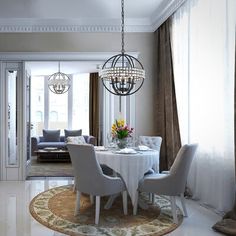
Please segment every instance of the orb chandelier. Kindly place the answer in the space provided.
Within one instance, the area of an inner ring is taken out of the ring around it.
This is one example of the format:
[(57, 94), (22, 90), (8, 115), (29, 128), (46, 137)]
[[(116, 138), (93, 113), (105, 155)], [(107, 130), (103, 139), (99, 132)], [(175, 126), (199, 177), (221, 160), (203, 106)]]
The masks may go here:
[(51, 91), (56, 94), (61, 94), (66, 93), (69, 89), (71, 85), (71, 81), (69, 77), (65, 74), (61, 72), (60, 71), (60, 62), (58, 63), (59, 71), (51, 75), (48, 80), (48, 86), (50, 90)]
[(121, 53), (113, 56), (106, 61), (99, 72), (99, 76), (101, 79), (104, 87), (110, 92), (115, 95), (124, 96), (131, 95), (138, 91), (142, 86), (144, 82), (145, 76), (145, 72), (143, 67), (140, 61), (134, 57), (126, 53), (124, 47), (124, 0), (121, 0)]

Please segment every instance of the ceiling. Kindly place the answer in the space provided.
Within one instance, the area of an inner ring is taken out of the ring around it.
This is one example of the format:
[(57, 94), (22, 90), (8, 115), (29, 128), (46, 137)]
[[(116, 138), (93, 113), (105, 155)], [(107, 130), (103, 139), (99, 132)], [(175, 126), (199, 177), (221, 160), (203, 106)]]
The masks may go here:
[[(121, 5), (120, 0), (6, 0), (0, 0), (0, 32), (115, 32), (120, 31)], [(127, 32), (152, 32), (156, 30), (160, 24), (164, 22), (185, 0), (125, 0), (125, 27)]]
[[(121, 14), (121, 0), (0, 0), (0, 32), (50, 32), (120, 32)], [(153, 32), (186, 0), (125, 0), (125, 32)], [(97, 71), (101, 61), (88, 62), (84, 61), (65, 61), (61, 63), (61, 72), (68, 74), (81, 73), (87, 73)], [(34, 61), (27, 62), (27, 66), (30, 70), (32, 75), (49, 75), (58, 71), (58, 62), (54, 61)]]

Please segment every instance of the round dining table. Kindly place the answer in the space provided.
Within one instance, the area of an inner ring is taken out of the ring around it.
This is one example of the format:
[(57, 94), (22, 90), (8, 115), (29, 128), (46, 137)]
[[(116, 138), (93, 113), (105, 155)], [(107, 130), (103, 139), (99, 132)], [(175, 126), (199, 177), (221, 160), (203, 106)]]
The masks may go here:
[(152, 167), (156, 172), (159, 172), (159, 151), (153, 150), (137, 151), (134, 153), (122, 153), (122, 151), (118, 151), (106, 149), (102, 150), (96, 150), (96, 155), (97, 159), (100, 164), (104, 164), (112, 169), (121, 176), (126, 185), (127, 191), (131, 199), (133, 205), (134, 205), (136, 193), (138, 186), (139, 182), (143, 177), (146, 172)]

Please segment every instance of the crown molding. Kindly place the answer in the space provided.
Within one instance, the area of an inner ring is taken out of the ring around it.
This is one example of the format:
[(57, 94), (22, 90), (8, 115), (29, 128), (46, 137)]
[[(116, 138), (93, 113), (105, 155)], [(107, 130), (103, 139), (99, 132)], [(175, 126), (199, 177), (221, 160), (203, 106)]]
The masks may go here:
[(161, 12), (161, 14), (157, 15), (158, 14), (153, 14), (151, 17), (152, 30), (153, 32), (157, 30), (159, 26), (163, 23), (179, 8), (186, 0), (165, 0), (167, 1), (163, 1), (162, 3), (155, 12)]
[[(25, 18), (0, 18), (0, 33), (15, 33), (50, 32), (85, 32), (89, 33), (98, 32), (121, 32), (120, 20), (116, 19), (103, 18), (71, 19), (47, 19)], [(171, 15), (187, 0), (164, 0), (160, 5), (150, 17), (146, 18), (129, 18), (125, 19), (125, 32), (153, 32)]]
[[(25, 18), (15, 19), (6, 19), (0, 18), (0, 33), (18, 33), (23, 32), (27, 33), (36, 32), (86, 32), (90, 33), (97, 32), (120, 32), (121, 30), (120, 22), (116, 20), (106, 19), (69, 19), (71, 20), (65, 19), (29, 19)], [(152, 28), (149, 18), (142, 18), (138, 19), (125, 19), (125, 32), (151, 32)]]
[[(0, 19), (0, 32), (8, 33), (7, 32), (13, 33), (24, 32), (28, 33), (35, 32), (115, 32), (120, 31), (120, 26), (113, 21), (103, 21), (103, 20), (99, 22), (99, 20), (95, 19), (93, 21), (84, 19), (85, 20), (73, 19), (45, 19), (23, 18), (18, 19), (15, 18), (11, 19)], [(111, 22), (109, 26), (107, 22)]]
[[(92, 61), (103, 62), (107, 60), (109, 58), (121, 52), (0, 52), (0, 61), (43, 61), (41, 60), (56, 61), (60, 60), (63, 61)], [(139, 52), (126, 52), (136, 58), (138, 58), (139, 54)]]

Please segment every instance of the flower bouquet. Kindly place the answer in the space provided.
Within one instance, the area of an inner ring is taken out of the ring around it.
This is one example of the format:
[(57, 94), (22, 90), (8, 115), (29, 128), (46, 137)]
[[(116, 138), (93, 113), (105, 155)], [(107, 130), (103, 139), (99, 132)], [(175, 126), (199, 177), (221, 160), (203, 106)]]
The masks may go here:
[(130, 135), (132, 134), (134, 129), (128, 126), (128, 124), (125, 124), (125, 123), (124, 119), (117, 119), (119, 120), (115, 120), (115, 122), (112, 126), (112, 130), (111, 131), (113, 139), (115, 139), (117, 143), (117, 146), (121, 149), (127, 147), (129, 140), (132, 136)]

